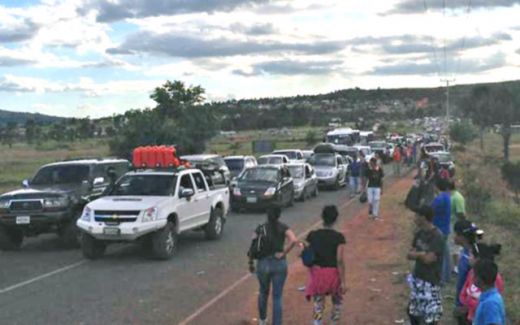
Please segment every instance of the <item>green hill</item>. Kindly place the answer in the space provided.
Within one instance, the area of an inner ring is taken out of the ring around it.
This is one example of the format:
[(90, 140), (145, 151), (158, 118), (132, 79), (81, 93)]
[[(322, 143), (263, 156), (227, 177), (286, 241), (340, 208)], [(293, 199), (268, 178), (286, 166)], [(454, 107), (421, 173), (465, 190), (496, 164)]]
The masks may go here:
[(19, 125), (23, 125), (27, 120), (32, 119), (39, 124), (48, 124), (61, 121), (66, 118), (47, 115), (36, 113), (17, 112), (2, 110), (0, 110), (0, 126), (6, 125), (11, 122), (15, 122)]

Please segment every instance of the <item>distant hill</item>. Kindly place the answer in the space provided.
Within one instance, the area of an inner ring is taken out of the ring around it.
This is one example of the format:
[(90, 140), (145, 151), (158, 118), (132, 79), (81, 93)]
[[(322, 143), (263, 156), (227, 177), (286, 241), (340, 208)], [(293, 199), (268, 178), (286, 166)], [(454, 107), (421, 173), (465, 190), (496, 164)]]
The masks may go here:
[(6, 125), (11, 122), (14, 122), (20, 125), (24, 125), (27, 120), (32, 119), (36, 122), (40, 124), (45, 124), (57, 122), (64, 120), (66, 118), (47, 115), (37, 113), (15, 112), (12, 111), (0, 110), (0, 126)]

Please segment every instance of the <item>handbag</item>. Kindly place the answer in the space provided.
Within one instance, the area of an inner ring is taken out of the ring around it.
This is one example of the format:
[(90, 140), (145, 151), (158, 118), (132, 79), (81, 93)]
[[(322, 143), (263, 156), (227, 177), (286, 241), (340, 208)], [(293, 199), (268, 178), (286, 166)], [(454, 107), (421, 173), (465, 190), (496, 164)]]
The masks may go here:
[(366, 203), (368, 201), (367, 192), (365, 191), (363, 191), (360, 196), (359, 199), (360, 203)]
[(311, 245), (307, 245), (303, 250), (300, 256), (302, 261), (303, 265), (307, 267), (312, 267), (314, 264), (315, 258), (315, 254), (314, 250)]

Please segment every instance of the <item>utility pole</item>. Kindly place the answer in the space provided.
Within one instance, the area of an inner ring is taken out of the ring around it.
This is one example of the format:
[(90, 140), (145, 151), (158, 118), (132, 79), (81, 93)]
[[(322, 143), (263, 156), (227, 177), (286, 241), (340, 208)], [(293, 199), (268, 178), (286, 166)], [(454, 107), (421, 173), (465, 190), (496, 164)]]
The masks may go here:
[(450, 83), (454, 83), (455, 81), (455, 79), (441, 79), (442, 84), (443, 83), (446, 83), (446, 129), (448, 138), (449, 140), (450, 128), (450, 93), (449, 91)]

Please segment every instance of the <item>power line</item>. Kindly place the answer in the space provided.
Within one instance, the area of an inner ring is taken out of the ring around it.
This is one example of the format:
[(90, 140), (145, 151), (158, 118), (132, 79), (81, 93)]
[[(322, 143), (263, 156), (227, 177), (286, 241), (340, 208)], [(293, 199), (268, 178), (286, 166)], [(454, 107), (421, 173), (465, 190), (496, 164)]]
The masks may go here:
[[(455, 74), (458, 74), (460, 69), (462, 53), (465, 51), (466, 47), (467, 32), (466, 34), (465, 32), (464, 36), (460, 53), (458, 59), (457, 66), (455, 72)], [(471, 13), (472, 1), (473, 0), (468, 0), (468, 2), (466, 12), (466, 24), (468, 21)]]
[[(441, 77), (441, 68), (439, 62), (439, 60), (437, 54), (437, 49), (436, 45), (432, 36), (430, 36), (430, 40), (431, 46), (433, 50), (434, 63), (437, 71), (437, 76)], [(426, 0), (423, 0), (424, 9), (426, 14), (428, 13), (428, 5)]]

